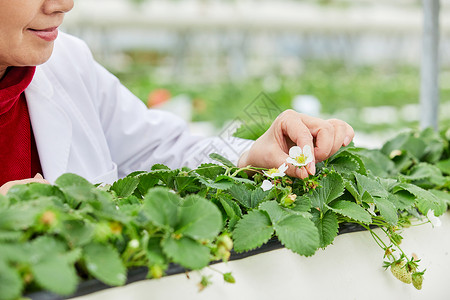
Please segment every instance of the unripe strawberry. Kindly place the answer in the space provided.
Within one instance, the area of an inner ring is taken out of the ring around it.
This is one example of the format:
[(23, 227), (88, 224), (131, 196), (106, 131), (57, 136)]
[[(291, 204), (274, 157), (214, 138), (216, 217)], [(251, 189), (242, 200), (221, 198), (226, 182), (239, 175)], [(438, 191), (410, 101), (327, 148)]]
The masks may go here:
[(157, 265), (154, 265), (150, 267), (150, 271), (151, 277), (157, 279), (162, 277), (164, 273), (163, 268), (161, 266)]
[(391, 273), (398, 279), (403, 282), (408, 284), (412, 283), (412, 278), (411, 273), (407, 270), (406, 266), (405, 268), (406, 262), (404, 261), (399, 261), (401, 262), (396, 262), (391, 265)]
[(109, 223), (110, 230), (111, 228), (111, 233), (115, 235), (120, 235), (122, 232), (123, 227), (121, 223), (114, 221)]
[(228, 282), (229, 283), (234, 283), (236, 282), (235, 279), (231, 273), (232, 272), (227, 272), (229, 273), (224, 273), (223, 275), (224, 281)]
[(96, 224), (94, 231), (94, 238), (96, 241), (103, 242), (109, 239), (109, 238), (112, 234), (111, 229), (109, 225), (109, 223), (103, 222)]
[(231, 253), (230, 252), (227, 248), (222, 245), (217, 248), (216, 257), (224, 261), (228, 261), (230, 257)]
[(293, 194), (292, 194), (285, 196), (280, 202), (281, 206), (286, 207), (290, 207), (295, 201), (297, 197), (297, 195)]
[(47, 210), (42, 214), (40, 218), (40, 222), (44, 225), (46, 225), (50, 227), (55, 224), (56, 220), (57, 222), (57, 217), (55, 213), (51, 210)]
[(211, 283), (210, 278), (212, 276), (207, 276), (203, 275), (201, 280), (198, 285), (199, 291), (200, 292), (204, 290), (207, 286), (211, 285), (212, 281)]
[(412, 283), (414, 287), (418, 290), (420, 290), (422, 289), (423, 277), (423, 272), (417, 272), (412, 274)]
[(233, 247), (233, 242), (229, 234), (223, 234), (218, 238), (217, 242), (217, 246), (219, 247), (223, 246), (226, 250), (230, 251)]

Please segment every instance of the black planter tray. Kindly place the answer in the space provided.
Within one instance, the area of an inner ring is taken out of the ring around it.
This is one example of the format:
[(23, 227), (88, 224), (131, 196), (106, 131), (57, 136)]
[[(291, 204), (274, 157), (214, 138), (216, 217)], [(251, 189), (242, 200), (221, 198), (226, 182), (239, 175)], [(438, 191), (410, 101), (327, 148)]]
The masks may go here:
[[(105, 284), (96, 279), (91, 279), (80, 283), (75, 293), (69, 297), (65, 297), (46, 291), (41, 291), (30, 293), (25, 296), (33, 300), (58, 300), (67, 299), (84, 296), (93, 293), (114, 287)], [(230, 261), (239, 260), (251, 256), (282, 248), (285, 247), (276, 238), (272, 238), (264, 245), (256, 249), (242, 253), (231, 252)], [(128, 271), (126, 284), (130, 284), (134, 282), (145, 280), (149, 270), (145, 267), (138, 267), (140, 268), (135, 268)], [(342, 234), (366, 230), (363, 227), (357, 224), (349, 223), (341, 223), (339, 229), (339, 234)], [(165, 276), (168, 276), (184, 273), (188, 270), (179, 265), (171, 263), (165, 273)], [(220, 263), (222, 261), (215, 261), (210, 264)]]

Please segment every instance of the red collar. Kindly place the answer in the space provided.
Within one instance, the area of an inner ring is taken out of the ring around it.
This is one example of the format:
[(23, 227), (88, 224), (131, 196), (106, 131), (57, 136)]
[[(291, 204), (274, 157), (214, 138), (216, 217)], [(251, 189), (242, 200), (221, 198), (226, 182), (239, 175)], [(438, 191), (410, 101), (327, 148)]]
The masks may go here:
[(8, 68), (4, 76), (0, 81), (0, 115), (1, 115), (9, 111), (20, 97), (20, 96), (25, 90), (31, 82), (33, 78), (35, 71), (36, 67), (32, 66), (33, 67), (12, 67)]

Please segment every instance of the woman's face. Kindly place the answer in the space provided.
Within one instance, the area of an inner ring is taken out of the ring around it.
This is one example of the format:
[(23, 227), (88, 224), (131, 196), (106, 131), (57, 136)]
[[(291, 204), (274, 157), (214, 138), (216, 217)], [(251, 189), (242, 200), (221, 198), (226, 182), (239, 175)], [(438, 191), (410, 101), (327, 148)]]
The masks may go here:
[(8, 66), (32, 66), (41, 64), (48, 60), (53, 50), (53, 45), (58, 33), (58, 26), (60, 26), (66, 12), (70, 11), (73, 6), (73, 0), (0, 0), (0, 79)]

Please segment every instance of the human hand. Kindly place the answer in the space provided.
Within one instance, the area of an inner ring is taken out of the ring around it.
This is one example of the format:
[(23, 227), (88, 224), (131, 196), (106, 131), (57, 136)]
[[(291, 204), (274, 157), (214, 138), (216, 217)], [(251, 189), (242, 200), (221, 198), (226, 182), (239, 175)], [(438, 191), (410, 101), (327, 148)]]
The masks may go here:
[(335, 119), (325, 120), (298, 113), (292, 110), (286, 110), (278, 116), (267, 131), (259, 138), (255, 142), (247, 152), (243, 153), (238, 163), (238, 167), (244, 167), (250, 165), (255, 167), (270, 168), (277, 168), (284, 163), (289, 156), (289, 149), (296, 145), (302, 148), (306, 145), (310, 146), (314, 155), (313, 161), (306, 166), (299, 169), (293, 165), (289, 164), (286, 174), (293, 177), (306, 178), (310, 174), (315, 174), (315, 163), (325, 160), (332, 155), (342, 146), (347, 146), (352, 140), (354, 136), (353, 128), (350, 125), (343, 121)]
[(48, 181), (44, 179), (42, 175), (38, 173), (34, 178), (19, 180), (7, 182), (0, 187), (0, 194), (2, 195), (6, 195), (10, 188), (14, 186), (15, 185), (25, 184), (34, 182), (48, 184), (50, 183)]

